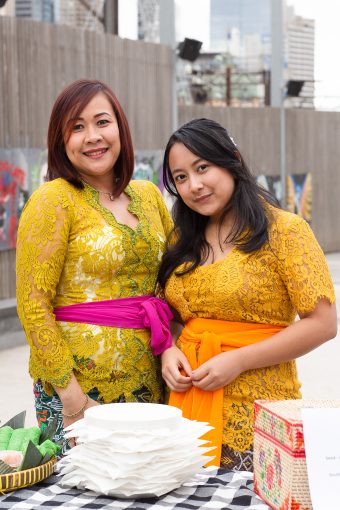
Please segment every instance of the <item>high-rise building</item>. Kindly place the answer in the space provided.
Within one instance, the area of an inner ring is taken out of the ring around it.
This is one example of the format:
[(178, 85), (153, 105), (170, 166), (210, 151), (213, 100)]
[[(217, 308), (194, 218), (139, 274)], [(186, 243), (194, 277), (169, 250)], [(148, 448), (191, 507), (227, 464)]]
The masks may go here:
[(315, 21), (298, 16), (294, 16), (294, 12), (288, 12), (287, 21), (285, 51), (288, 66), (286, 78), (292, 80), (301, 80), (305, 81), (304, 85), (298, 98), (293, 98), (289, 99), (289, 106), (295, 106), (314, 107), (314, 95), (315, 91), (314, 82), (314, 55), (315, 33)]
[(20, 17), (31, 18), (40, 21), (44, 21), (54, 23), (54, 18), (55, 6), (53, 0), (15, 0), (15, 16)]
[[(256, 73), (265, 75), (271, 69), (271, 0), (211, 0), (210, 31), (210, 51), (229, 54), (232, 59), (234, 73), (248, 75), (250, 82)], [(287, 7), (284, 1), (284, 31), (285, 37), (284, 46), (285, 50), (284, 59), (285, 64), (284, 75), (284, 80), (304, 80), (305, 82), (299, 98), (288, 100), (290, 106), (304, 106), (313, 107), (314, 85), (314, 21), (303, 18), (295, 15), (293, 7)], [(234, 81), (235, 88), (234, 95), (238, 96), (237, 80)]]
[(61, 24), (71, 25), (72, 26), (102, 32), (104, 31), (104, 21), (103, 16), (104, 0), (58, 0), (59, 8), (56, 17), (57, 22)]
[(268, 59), (271, 51), (267, 44), (270, 39), (271, 27), (271, 0), (228, 0), (227, 2), (223, 0), (211, 0), (210, 31), (210, 50), (214, 52), (231, 52), (236, 59), (238, 65), (245, 69), (253, 69), (260, 65), (260, 60)]
[(15, 16), (29, 18), (36, 20), (69, 25), (90, 30), (104, 31), (103, 14), (104, 0), (15, 0)]
[(160, 27), (159, 0), (138, 0), (138, 38), (147, 42), (151, 42), (160, 43)]

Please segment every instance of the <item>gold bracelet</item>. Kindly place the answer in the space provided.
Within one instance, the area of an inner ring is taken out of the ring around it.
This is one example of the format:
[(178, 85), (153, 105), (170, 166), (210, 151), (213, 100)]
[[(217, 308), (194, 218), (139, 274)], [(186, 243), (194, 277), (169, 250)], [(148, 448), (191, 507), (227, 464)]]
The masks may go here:
[(89, 398), (87, 394), (85, 394), (85, 400), (83, 405), (80, 410), (76, 412), (71, 414), (67, 414), (63, 412), (62, 411), (62, 416), (65, 418), (74, 418), (78, 416), (83, 413), (85, 409), (87, 404), (88, 404)]

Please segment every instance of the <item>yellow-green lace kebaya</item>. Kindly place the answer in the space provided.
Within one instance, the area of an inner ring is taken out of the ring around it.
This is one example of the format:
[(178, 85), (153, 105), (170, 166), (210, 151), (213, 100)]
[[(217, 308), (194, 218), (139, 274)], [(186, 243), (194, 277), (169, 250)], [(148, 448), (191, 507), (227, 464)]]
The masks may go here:
[(73, 371), (84, 392), (97, 388), (102, 399), (106, 402), (116, 400), (158, 402), (162, 397), (162, 387), (158, 363), (150, 348), (150, 333), (148, 329), (124, 329), (79, 323), (56, 322), (53, 312), (55, 307), (85, 302), (154, 294), (158, 269), (167, 236), (172, 227), (171, 219), (161, 194), (155, 185), (147, 181), (131, 181), (125, 191), (130, 198), (129, 211), (138, 217), (139, 223), (135, 230), (117, 222), (113, 214), (99, 203), (98, 192), (88, 185), (79, 190), (61, 178), (44, 184), (32, 194), (22, 213), (19, 226), (17, 245), (17, 299), (18, 313), (23, 326), (31, 349), (30, 360), (30, 374), (35, 381), (41, 379), (48, 394), (52, 394), (52, 386), (66, 387)]

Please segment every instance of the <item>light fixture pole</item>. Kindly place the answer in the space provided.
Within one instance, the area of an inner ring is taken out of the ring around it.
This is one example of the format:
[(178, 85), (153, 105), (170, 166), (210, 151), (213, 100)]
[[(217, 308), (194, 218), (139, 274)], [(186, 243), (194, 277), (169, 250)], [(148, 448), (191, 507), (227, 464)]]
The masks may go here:
[(280, 171), (281, 193), (281, 201), (280, 199), (281, 206), (284, 210), (286, 207), (286, 146), (286, 118), (285, 105), (286, 89), (283, 84), (280, 91), (281, 95), (280, 108)]
[(110, 33), (115, 35), (119, 35), (118, 16), (118, 0), (105, 0), (104, 5), (104, 27), (106, 33)]
[(177, 92), (177, 86), (176, 63), (177, 57), (176, 50), (175, 23), (175, 0), (160, 0), (159, 4), (160, 30), (160, 43), (169, 46), (172, 51), (172, 132), (178, 129), (178, 115)]
[(286, 208), (286, 134), (285, 103), (284, 105), (286, 91), (284, 83), (283, 71), (284, 69), (284, 42), (283, 19), (283, 4), (282, 0), (272, 0), (271, 5), (271, 39), (272, 47), (271, 70), (271, 95), (270, 102), (271, 106), (279, 108), (279, 128), (280, 132), (279, 139), (279, 150), (280, 156), (279, 160), (281, 188), (281, 207)]

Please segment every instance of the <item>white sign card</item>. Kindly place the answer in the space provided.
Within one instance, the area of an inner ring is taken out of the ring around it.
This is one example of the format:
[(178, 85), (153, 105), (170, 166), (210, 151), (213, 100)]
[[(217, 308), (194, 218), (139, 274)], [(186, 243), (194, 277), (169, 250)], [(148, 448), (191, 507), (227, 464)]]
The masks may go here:
[(302, 408), (301, 413), (303, 425), (307, 468), (310, 492), (312, 502), (313, 510), (328, 510), (340, 507), (340, 408)]

